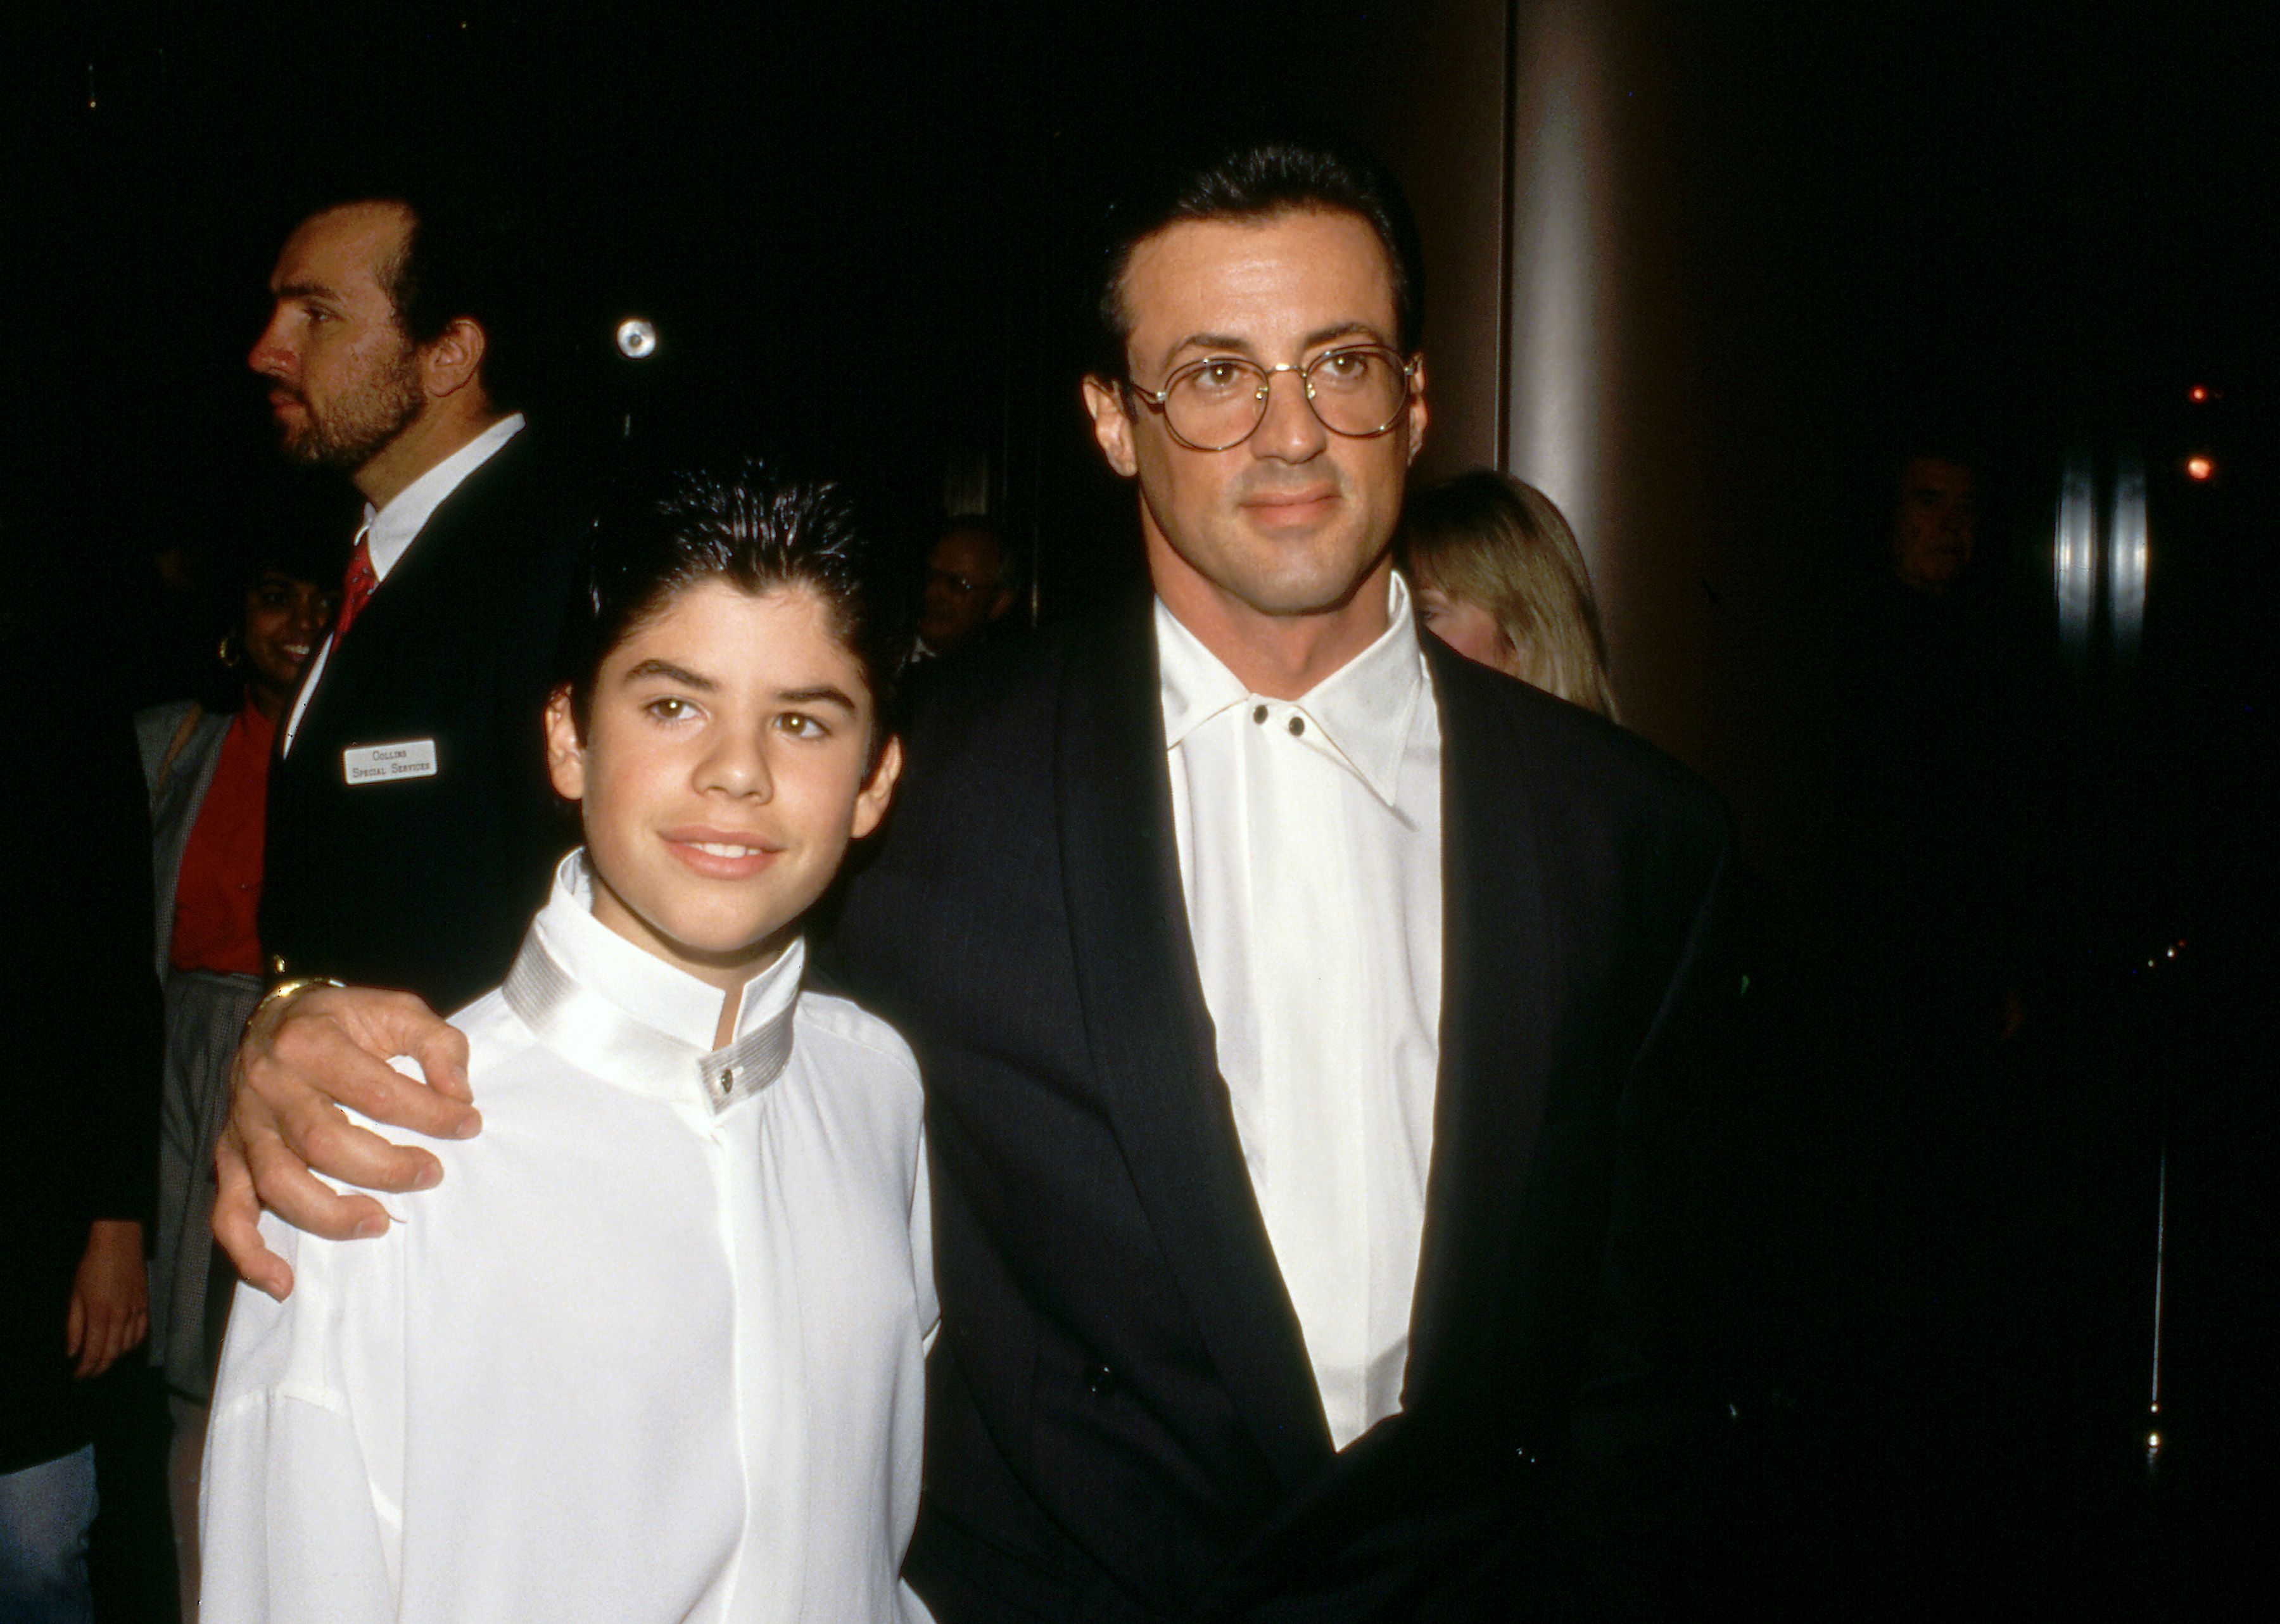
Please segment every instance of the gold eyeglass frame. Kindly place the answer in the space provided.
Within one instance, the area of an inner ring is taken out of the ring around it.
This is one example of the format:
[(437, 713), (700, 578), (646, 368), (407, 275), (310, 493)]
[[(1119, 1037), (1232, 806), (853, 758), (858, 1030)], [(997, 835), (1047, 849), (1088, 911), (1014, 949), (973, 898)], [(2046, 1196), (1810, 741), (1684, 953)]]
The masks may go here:
[[(1267, 366), (1244, 357), (1218, 354), (1204, 357), (1173, 370), (1159, 390), (1150, 391), (1128, 376), (1121, 381), (1136, 398), (1151, 405), (1163, 419), (1167, 431), (1176, 443), (1188, 449), (1207, 453), (1236, 449), (1255, 435), (1267, 414), (1274, 376), (1285, 373), (1298, 373), (1307, 408), (1327, 431), (1346, 438), (1373, 438), (1389, 432), (1399, 421), (1414, 392), (1414, 375), (1422, 355), (1413, 356), (1406, 361), (1390, 345), (1374, 344), (1343, 345), (1326, 350), (1306, 363), (1282, 363)], [(1174, 426), (1167, 404), (1171, 393), (1182, 381), (1207, 367), (1231, 364), (1259, 373), (1260, 380), (1254, 395), (1257, 407), (1252, 425), (1239, 436), (1221, 445), (1208, 445), (1189, 439)], [(1316, 403), (1312, 373), (1331, 358), (1360, 353), (1384, 357), (1398, 368), (1404, 384), (1402, 396), (1387, 419), (1374, 429), (1349, 432), (1327, 421)]]

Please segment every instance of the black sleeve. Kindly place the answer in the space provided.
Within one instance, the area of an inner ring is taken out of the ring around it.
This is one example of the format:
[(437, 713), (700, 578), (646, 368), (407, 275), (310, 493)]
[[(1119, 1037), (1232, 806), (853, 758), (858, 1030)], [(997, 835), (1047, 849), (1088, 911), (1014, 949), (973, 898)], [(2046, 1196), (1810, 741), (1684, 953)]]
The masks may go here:
[(84, 949), (89, 961), (81, 986), (115, 987), (100, 1030), (86, 1033), (84, 1070), (67, 1081), (83, 1092), (75, 1116), (83, 1136), (88, 1198), (92, 1219), (132, 1219), (150, 1228), (154, 1224), (164, 1040), (162, 997), (149, 962), (155, 918), (146, 789), (130, 724), (108, 727), (92, 772), (101, 774), (102, 794), (118, 811), (101, 880), (88, 889), (89, 915)]
[(1704, 1349), (1706, 1269), (1699, 1244), (1704, 1177), (1697, 1125), (1721, 1112), (1731, 1075), (1743, 978), (1736, 922), (1737, 864), (1730, 822), (1711, 876), (1622, 1090), (1607, 1237), (1592, 1329), (1578, 1384), (1568, 1447), (1575, 1477), (1561, 1517), (1567, 1585), (1587, 1616), (1671, 1617), (1690, 1588), (1689, 1525), (1706, 1485), (1718, 1411)]
[(7, 1082), (18, 1199), (36, 1206), (42, 1222), (80, 1228), (96, 1219), (153, 1220), (163, 1035), (160, 996), (151, 967), (153, 907), (147, 796), (131, 725), (125, 712), (72, 705), (52, 680), (19, 698), (43, 713), (31, 724), (0, 850), (6, 874), (6, 944), (0, 978), (12, 1060)]

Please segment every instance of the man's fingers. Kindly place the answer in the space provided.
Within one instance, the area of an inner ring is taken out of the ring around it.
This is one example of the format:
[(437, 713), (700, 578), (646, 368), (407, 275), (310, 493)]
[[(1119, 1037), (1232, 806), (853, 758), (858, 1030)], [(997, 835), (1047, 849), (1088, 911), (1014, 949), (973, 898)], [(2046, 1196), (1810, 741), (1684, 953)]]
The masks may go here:
[[(393, 992), (364, 1004), (357, 1012), (357, 1020), (391, 1054), (407, 1054), (419, 1062), (428, 1088), (462, 1104), (473, 1102), (467, 1074), (469, 1051), (466, 1035), (438, 1018), (416, 996)], [(431, 1131), (411, 1121), (397, 1125)]]
[[(311, 1174), (305, 1162), (273, 1135), (249, 1139), (245, 1148), (253, 1181), (262, 1201), (296, 1228), (334, 1240), (367, 1238), (385, 1233), (389, 1219), (377, 1202), (365, 1195), (339, 1195)], [(282, 1287), (271, 1294), (281, 1297), (291, 1283), (288, 1270)], [(249, 1274), (265, 1289), (271, 1289), (267, 1281)], [(366, 1135), (385, 1149), (384, 1142)]]
[[(329, 1103), (314, 1097), (283, 1114), (278, 1128), (284, 1145), (312, 1172), (345, 1183), (377, 1191), (404, 1192), (431, 1188), (442, 1176), (442, 1165), (429, 1151), (396, 1144), (354, 1123)], [(254, 1161), (257, 1187), (267, 1205), (280, 1206), (269, 1188), (265, 1163)]]
[(436, 1138), (470, 1138), (481, 1122), (472, 1104), (438, 1091), (354, 1048), (343, 1045), (335, 1066), (325, 1076), (334, 1099), (374, 1120)]
[[(231, 1126), (217, 1161), (219, 1186), (213, 1228), (246, 1279), (281, 1300), (291, 1289), (291, 1270), (259, 1241), (258, 1200), (297, 1228), (337, 1240), (379, 1235), (389, 1221), (378, 1203), (361, 1194), (338, 1194), (314, 1174), (366, 1189), (397, 1193), (429, 1188), (442, 1178), (442, 1164), (425, 1150), (397, 1145), (350, 1121), (338, 1107), (344, 1104), (374, 1121), (436, 1137), (466, 1137), (479, 1130), (481, 1119), (467, 1102), (466, 1039), (409, 995), (364, 989), (306, 989), (254, 1017), (235, 1059)], [(446, 1092), (406, 1077), (386, 1062), (406, 1052), (417, 1057)]]
[[(430, 1087), (463, 1104), (473, 1099), (466, 1075), (468, 1051), (466, 1036), (436, 1016), (421, 1000), (411, 994), (365, 989), (315, 990), (296, 1004), (296, 1012), (329, 1017), (360, 1051), (384, 1059), (404, 1054), (418, 1060)], [(395, 1125), (417, 1128), (420, 1125), (406, 1121)]]
[(89, 1374), (99, 1374), (114, 1363), (122, 1350), (124, 1327), (121, 1316), (113, 1312), (100, 1315), (99, 1335), (91, 1336), (93, 1368)]
[[(470, 1104), (474, 1099), (468, 1076), (469, 1048), (466, 1034), (456, 1028), (439, 1024), (405, 1046), (408, 1051), (418, 1060), (429, 1087), (450, 1097)], [(471, 1129), (461, 1136), (473, 1136)]]
[(76, 1357), (81, 1353), (86, 1326), (85, 1305), (80, 1295), (75, 1289), (69, 1299), (66, 1318), (66, 1341), (65, 1352), (68, 1357)]
[[(407, 1003), (411, 1009), (396, 1009), (392, 1021), (372, 1023), (360, 1010), (348, 1021), (319, 1010), (297, 1010), (277, 1033), (266, 1053), (248, 1064), (248, 1083), (280, 1118), (307, 1118), (308, 1107), (329, 1101), (350, 1107), (375, 1121), (436, 1137), (466, 1137), (480, 1124), (471, 1105), (397, 1072), (380, 1054), (399, 1052), (399, 1040), (415, 1035), (413, 1015), (458, 1043), (454, 1045), (429, 1038), (428, 1048), (458, 1054), (460, 1095), (466, 1096), (464, 1037), (437, 1022), (407, 995), (368, 994), (367, 997)], [(327, 1174), (366, 1183), (350, 1168), (332, 1166), (311, 1158), (312, 1163)]]
[(258, 1230), (259, 1204), (249, 1166), (234, 1127), (225, 1130), (216, 1149), (217, 1196), (211, 1223), (214, 1237), (229, 1257), (241, 1277), (281, 1302), (292, 1289), (292, 1272), (282, 1258), (266, 1247)]
[[(82, 1318), (84, 1335), (74, 1370), (74, 1376), (82, 1380), (99, 1374), (116, 1358), (119, 1327), (117, 1315), (97, 1304), (85, 1309)], [(79, 1300), (75, 1298), (74, 1308), (81, 1306)]]

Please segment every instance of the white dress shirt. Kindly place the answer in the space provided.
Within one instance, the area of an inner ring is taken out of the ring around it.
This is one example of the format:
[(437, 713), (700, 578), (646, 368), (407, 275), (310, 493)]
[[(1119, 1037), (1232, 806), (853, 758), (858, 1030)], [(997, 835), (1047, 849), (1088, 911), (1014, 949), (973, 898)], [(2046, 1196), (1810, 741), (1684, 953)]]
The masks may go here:
[(657, 959), (593, 920), (582, 853), (571, 854), (503, 987), (460, 1014), (485, 1131), (472, 1142), (432, 1143), (446, 1171), (437, 1189), (396, 1200), (399, 1222), (381, 1240), (327, 1243), (264, 1216), (264, 1239), (293, 1264), (297, 1287), (283, 1305), (239, 1286), (212, 1405), (202, 1505), (203, 1620), (643, 1624), (647, 1621), (924, 1620), (925, 1609), (897, 1580), (920, 1492), (924, 1343), (935, 1321), (919, 1079), (908, 1049), (890, 1028), (844, 1001), (800, 991), (801, 944), (746, 986), (731, 1045), (711, 1051), (724, 995)]
[(1295, 703), (1253, 694), (1158, 601), (1156, 631), (1181, 877), (1201, 981), (1249, 1175), (1305, 1339), (1334, 1443), (1342, 1448), (1400, 1405), (1431, 1152), (1442, 974), (1440, 737), (1437, 717), (1405, 586), (1393, 579), (1389, 629), (1367, 650)]
[[(367, 502), (358, 538), (367, 546), (376, 582), (383, 582), (439, 505), (525, 426), (524, 415), (517, 412), (500, 419), (409, 484), (383, 508), (376, 510)], [(329, 634), (311, 658), (309, 672), (299, 686), (283, 734), (281, 754), (289, 753), (305, 710), (321, 676), (332, 643)]]

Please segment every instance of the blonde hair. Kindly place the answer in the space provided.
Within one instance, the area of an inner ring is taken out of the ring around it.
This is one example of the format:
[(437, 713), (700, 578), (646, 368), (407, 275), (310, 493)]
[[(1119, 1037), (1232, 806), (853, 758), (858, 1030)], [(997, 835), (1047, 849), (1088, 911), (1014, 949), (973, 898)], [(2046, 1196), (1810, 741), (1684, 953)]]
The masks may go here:
[(1521, 677), (1531, 684), (1614, 720), (1619, 720), (1598, 612), (1585, 562), (1567, 520), (1544, 492), (1512, 477), (1483, 470), (1460, 475), (1413, 495), (1405, 511), (1398, 543), (1401, 566), (1416, 584), (1478, 605), (1489, 613), (1519, 657)]

